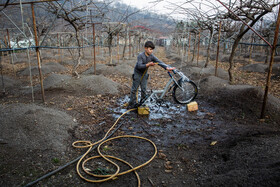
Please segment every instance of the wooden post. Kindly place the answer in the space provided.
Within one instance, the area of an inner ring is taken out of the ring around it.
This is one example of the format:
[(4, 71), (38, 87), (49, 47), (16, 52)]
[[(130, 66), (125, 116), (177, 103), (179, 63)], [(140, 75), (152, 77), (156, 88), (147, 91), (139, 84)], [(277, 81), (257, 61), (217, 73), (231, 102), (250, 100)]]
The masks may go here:
[[(7, 53), (10, 54), (11, 64), (12, 64), (14, 76), (16, 76), (16, 73), (14, 65), (13, 52), (11, 51)], [(10, 30), (6, 29), (7, 32), (8, 44), (9, 49), (11, 49), (11, 43), (10, 38), (9, 31)]]
[(194, 62), (195, 54), (196, 48), (197, 34), (195, 31), (195, 38), (193, 48), (193, 54), (191, 62)]
[(90, 48), (90, 53), (92, 57), (93, 55), (93, 48)]
[(197, 65), (198, 67), (199, 56), (200, 44), (201, 30), (200, 28), (199, 32), (198, 41), (198, 45), (197, 58)]
[(39, 74), (40, 78), (41, 90), (43, 102), (45, 102), (44, 88), (43, 85), (43, 78), (41, 68), (40, 56), (39, 49), (38, 45), (39, 45), (38, 39), (37, 36), (36, 23), (35, 16), (34, 7), (34, 3), (31, 3), (32, 15), (33, 22), (34, 34), (35, 41), (36, 47), (36, 51), (38, 66)]
[[(63, 62), (63, 59), (64, 51), (62, 48), (60, 51), (60, 61)], [(60, 46), (64, 47), (62, 46), (64, 46), (63, 39), (63, 38), (60, 34)]]
[(279, 7), (278, 16), (276, 26), (275, 32), (273, 45), (271, 49), (271, 56), (270, 60), (269, 69), (268, 73), (266, 86), (265, 90), (263, 103), (262, 108), (261, 115), (261, 119), (264, 119), (265, 115), (266, 104), (267, 102), (268, 92), (270, 88), (270, 82), (272, 71), (272, 67), (273, 65), (275, 52), (278, 38), (279, 33), (280, 17), (280, 5)]
[(100, 37), (97, 37), (97, 43), (96, 41), (97, 45), (97, 54), (100, 54), (100, 47), (99, 43), (100, 41)]
[[(8, 47), (7, 37), (6, 36), (4, 36), (4, 42), (6, 47), (7, 46)], [(8, 56), (9, 53), (8, 52), (5, 53)], [(4, 52), (3, 53), (4, 53)]]
[(8, 41), (8, 45), (11, 50), (11, 44), (10, 40), (9, 31), (10, 30), (6, 29), (7, 33)]
[(135, 46), (136, 36), (134, 34), (133, 39), (133, 44), (131, 45), (132, 49), (132, 57), (135, 57)]
[(94, 58), (94, 75), (96, 75), (96, 55), (95, 40), (95, 24), (94, 23), (92, 24), (93, 30), (93, 44)]
[(216, 63), (215, 72), (215, 76), (217, 76), (218, 63), (219, 57), (220, 42), (221, 27), (221, 22), (220, 20), (219, 27), (218, 41), (217, 48)]
[[(7, 47), (8, 49), (9, 45), (7, 41), (7, 38), (8, 37), (4, 36), (4, 42), (6, 47)], [(7, 52), (9, 51), (5, 52), (6, 56), (8, 56), (9, 52)], [(3, 51), (3, 53), (4, 53), (4, 52)]]
[(131, 32), (129, 30), (129, 59), (131, 59)]
[[(11, 49), (10, 41), (9, 32), (7, 28), (6, 33), (7, 31), (7, 37), (5, 37), (5, 42), (8, 48)], [(9, 54), (12, 52), (8, 51), (7, 51), (7, 57), (8, 55)]]
[(81, 33), (81, 46), (82, 56), (84, 57), (85, 50), (84, 49), (84, 42), (83, 33)]
[[(3, 60), (2, 56), (3, 58), (3, 52), (0, 52), (0, 67), (1, 73), (2, 87), (2, 94), (5, 95), (6, 91), (5, 92), (5, 87), (3, 73), (2, 58)], [(2, 49), (2, 46), (0, 42), (0, 49)]]
[(253, 35), (251, 35), (251, 42), (249, 54), (249, 60), (250, 64), (252, 61), (252, 57), (253, 45), (252, 44), (254, 41)]
[(191, 32), (189, 32), (189, 36), (188, 41), (189, 39), (188, 44), (188, 49), (187, 56), (188, 54), (187, 62), (190, 56), (190, 51), (191, 37)]
[(118, 64), (120, 59), (119, 52), (119, 32), (117, 35), (117, 54)]
[(135, 43), (136, 47), (135, 45), (136, 50), (135, 54), (136, 56), (139, 52), (141, 39), (140, 36), (139, 37), (136, 41), (136, 45)]
[(59, 33), (57, 33), (57, 41), (58, 51), (58, 55), (60, 55), (60, 46)]

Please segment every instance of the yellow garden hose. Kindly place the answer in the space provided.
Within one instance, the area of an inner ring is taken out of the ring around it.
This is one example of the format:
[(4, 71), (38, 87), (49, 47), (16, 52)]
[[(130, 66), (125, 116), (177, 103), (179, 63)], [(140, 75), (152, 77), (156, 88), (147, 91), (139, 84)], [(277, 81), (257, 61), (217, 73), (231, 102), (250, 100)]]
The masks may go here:
[[(103, 182), (114, 178), (121, 175), (126, 174), (133, 171), (136, 175), (138, 182), (138, 186), (140, 186), (140, 179), (138, 174), (136, 170), (146, 165), (152, 161), (155, 157), (157, 153), (157, 149), (155, 144), (150, 140), (142, 137), (128, 135), (120, 136), (103, 141), (112, 135), (118, 128), (114, 129), (114, 131), (109, 135), (120, 119), (123, 116), (127, 113), (134, 110), (137, 110), (137, 108), (133, 108), (133, 109), (128, 110), (122, 114), (108, 131), (102, 139), (98, 141), (93, 143), (90, 141), (75, 141), (72, 145), (77, 148), (89, 148), (86, 153), (58, 168), (48, 173), (29, 183), (24, 186), (28, 187), (33, 185), (46, 178), (51, 176), (72, 164), (78, 161), (76, 168), (78, 175), (83, 179), (90, 182)], [(125, 161), (119, 158), (113, 156), (107, 155), (103, 155), (100, 151), (100, 146), (104, 143), (106, 142), (118, 138), (136, 138), (145, 140), (151, 143), (153, 146), (155, 150), (154, 154), (151, 158), (151, 159), (146, 162), (145, 163), (138, 166), (134, 167), (132, 165)], [(89, 172), (87, 170), (85, 167), (85, 163), (90, 160), (95, 159), (100, 157), (104, 158), (107, 161), (111, 163), (116, 166), (117, 170), (113, 175), (96, 175)], [(118, 165), (109, 159), (109, 158), (117, 160), (122, 162), (129, 166), (132, 169), (119, 173), (120, 169)], [(80, 164), (82, 163), (82, 167), (84, 172), (90, 175), (97, 177), (103, 177), (107, 179), (101, 180), (91, 180), (81, 175), (80, 170)], [(86, 157), (91, 150), (96, 147), (98, 143), (101, 143), (98, 147), (98, 153), (101, 155), (91, 157), (82, 162), (82, 160)], [(147, 68), (141, 78), (141, 80), (142, 80), (148, 68)], [(138, 90), (137, 88), (137, 92), (138, 94)], [(100, 142), (104, 141), (103, 143)], [(157, 64), (159, 63), (154, 63)], [(83, 145), (78, 145), (81, 144)]]
[[(155, 144), (150, 140), (146, 138), (138, 136), (128, 135), (119, 136), (115, 137), (105, 140), (108, 135), (116, 125), (122, 116), (123, 116), (127, 113), (134, 110), (138, 110), (135, 108), (128, 110), (121, 115), (107, 132), (103, 138), (98, 141), (93, 143), (90, 141), (74, 141), (72, 145), (77, 148), (88, 148), (88, 149), (85, 154), (81, 157), (77, 164), (76, 169), (77, 172), (80, 177), (85, 180), (89, 182), (97, 183), (98, 182), (104, 182), (115, 178), (115, 177), (129, 173), (133, 171), (135, 174), (137, 178), (139, 187), (141, 184), (140, 178), (136, 170), (150, 163), (155, 157), (157, 153), (157, 148)], [(121, 138), (135, 138), (145, 140), (152, 144), (154, 148), (154, 153), (152, 157), (147, 161), (144, 163), (140, 165), (135, 167), (133, 166), (129, 163), (119, 158), (109, 155), (103, 155), (100, 150), (101, 145), (107, 142), (113, 140), (118, 139)], [(97, 175), (92, 173), (88, 171), (85, 167), (86, 162), (101, 157), (110, 163), (114, 165), (117, 169), (115, 173), (114, 174), (104, 175)], [(83, 161), (83, 160), (88, 154), (91, 150), (94, 145), (97, 145), (95, 144), (99, 144), (98, 148), (97, 148), (99, 155), (97, 156), (90, 157)], [(113, 161), (111, 159), (120, 161), (124, 163), (130, 167), (131, 169), (124, 171), (120, 173), (120, 167)], [(82, 167), (83, 171), (89, 175), (96, 177), (101, 177), (106, 179), (95, 180), (89, 179), (82, 175), (80, 171), (80, 165), (82, 162)], [(78, 145), (78, 144), (82, 144), (83, 145)]]
[[(51, 176), (72, 164), (78, 161), (76, 168), (78, 175), (83, 179), (90, 182), (103, 182), (114, 178), (121, 175), (126, 174), (133, 171), (136, 175), (138, 182), (138, 186), (140, 186), (140, 179), (138, 174), (136, 170), (146, 165), (152, 161), (155, 157), (157, 153), (157, 149), (155, 144), (150, 140), (149, 139), (137, 136), (127, 135), (111, 138), (105, 141), (104, 140), (111, 136), (118, 128), (114, 129), (114, 131), (109, 135), (108, 135), (113, 129), (116, 125), (122, 116), (123, 116), (127, 113), (134, 110), (137, 110), (137, 108), (133, 108), (133, 109), (128, 110), (122, 114), (108, 131), (102, 139), (98, 141), (93, 143), (90, 141), (75, 141), (72, 145), (77, 148), (89, 148), (86, 153), (58, 168), (48, 173), (29, 183), (24, 186), (28, 187), (33, 185), (46, 178)], [(111, 140), (117, 139), (119, 138), (136, 138), (145, 140), (151, 143), (153, 146), (155, 150), (154, 154), (151, 158), (151, 159), (146, 162), (145, 163), (138, 166), (134, 167), (132, 165), (125, 161), (119, 158), (113, 156), (107, 155), (103, 155), (100, 151), (100, 147), (102, 144)], [(95, 159), (100, 157), (104, 158), (107, 161), (111, 163), (116, 166), (117, 170), (114, 174), (110, 175), (96, 175), (87, 171), (85, 167), (85, 163), (90, 160)], [(109, 158), (117, 160), (122, 162), (129, 166), (132, 169), (119, 173), (120, 169), (120, 167), (115, 163), (111, 160)], [(84, 172), (95, 177), (103, 177), (107, 179), (101, 180), (91, 180), (81, 175), (80, 170), (80, 164), (82, 163), (82, 167)], [(96, 147), (100, 142), (100, 144), (98, 147), (98, 153), (101, 155), (91, 157), (82, 162), (82, 160), (86, 157), (91, 150)], [(147, 68), (141, 78), (141, 80), (142, 80), (148, 68)], [(137, 88), (137, 92), (138, 94), (138, 90)], [(159, 63), (154, 63), (157, 64)], [(83, 144), (81, 145), (78, 144)]]

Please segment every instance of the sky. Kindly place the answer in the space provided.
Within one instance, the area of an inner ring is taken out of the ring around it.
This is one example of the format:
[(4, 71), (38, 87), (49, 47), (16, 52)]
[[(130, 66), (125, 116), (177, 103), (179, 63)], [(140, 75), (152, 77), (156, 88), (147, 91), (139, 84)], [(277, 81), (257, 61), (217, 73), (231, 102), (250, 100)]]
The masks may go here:
[[(122, 0), (122, 2), (128, 5), (139, 8), (139, 9), (143, 9), (143, 8), (152, 12), (154, 12), (158, 14), (162, 14), (169, 15), (176, 19), (183, 19), (187, 17), (189, 17), (185, 15), (181, 14), (180, 15), (176, 9), (176, 6), (180, 6), (186, 1), (182, 0)], [(194, 7), (199, 8), (202, 10), (206, 10), (209, 8), (206, 6), (204, 6), (205, 1), (201, 0), (197, 0), (192, 3), (189, 3), (182, 5), (186, 8), (193, 9)], [(215, 1), (211, 3), (213, 3), (217, 5), (222, 6)], [(159, 3), (156, 4), (154, 3), (158, 1)], [(173, 3), (173, 5), (170, 4)]]
[(164, 8), (163, 6), (167, 4), (166, 2), (161, 2), (156, 5), (158, 6), (153, 6), (155, 1), (156, 0), (139, 0), (141, 1), (137, 0), (122, 0), (122, 2), (128, 5), (130, 5), (136, 7), (140, 9), (145, 8), (146, 10), (146, 8), (159, 10), (163, 10)]
[[(214, 0), (209, 0), (210, 4), (206, 2), (208, 1), (202, 0), (195, 0), (191, 3), (186, 3), (183, 5), (181, 4), (187, 1), (185, 0), (120, 0), (124, 3), (133, 7), (138, 7), (136, 8), (147, 10), (158, 14), (162, 14), (173, 17), (174, 19), (181, 20), (191, 19), (191, 18), (185, 10), (190, 11), (195, 10), (193, 11), (198, 11), (202, 14), (209, 16), (211, 15), (212, 17), (216, 15), (218, 11), (227, 12), (227, 11), (218, 1)], [(178, 6), (182, 6), (187, 9), (183, 10), (179, 8), (178, 7)], [(230, 1), (228, 0), (221, 0), (222, 2), (227, 3)], [(215, 7), (218, 9), (213, 9), (213, 7)], [(160, 2), (156, 4), (155, 3), (155, 2)], [(280, 0), (275, 0), (278, 1)]]

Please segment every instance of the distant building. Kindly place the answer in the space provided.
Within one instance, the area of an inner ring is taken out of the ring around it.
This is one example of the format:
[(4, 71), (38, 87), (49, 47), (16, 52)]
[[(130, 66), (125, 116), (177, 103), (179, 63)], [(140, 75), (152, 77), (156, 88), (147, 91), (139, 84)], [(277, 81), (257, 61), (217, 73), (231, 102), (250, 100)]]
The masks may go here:
[(160, 37), (156, 39), (156, 45), (163, 46), (168, 46), (172, 43), (171, 42), (170, 38), (166, 37)]

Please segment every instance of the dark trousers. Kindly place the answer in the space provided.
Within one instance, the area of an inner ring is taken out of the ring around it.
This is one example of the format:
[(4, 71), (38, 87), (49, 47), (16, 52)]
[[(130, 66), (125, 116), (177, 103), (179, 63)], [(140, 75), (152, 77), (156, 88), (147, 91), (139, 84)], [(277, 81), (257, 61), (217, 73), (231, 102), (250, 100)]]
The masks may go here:
[(141, 92), (141, 100), (145, 98), (146, 96), (146, 92), (148, 76), (150, 76), (146, 73), (145, 73), (144, 77), (142, 73), (134, 72), (134, 74), (132, 76), (133, 81), (131, 90), (130, 97), (129, 105), (135, 105), (137, 103), (136, 98), (136, 93), (139, 86), (140, 84)]

